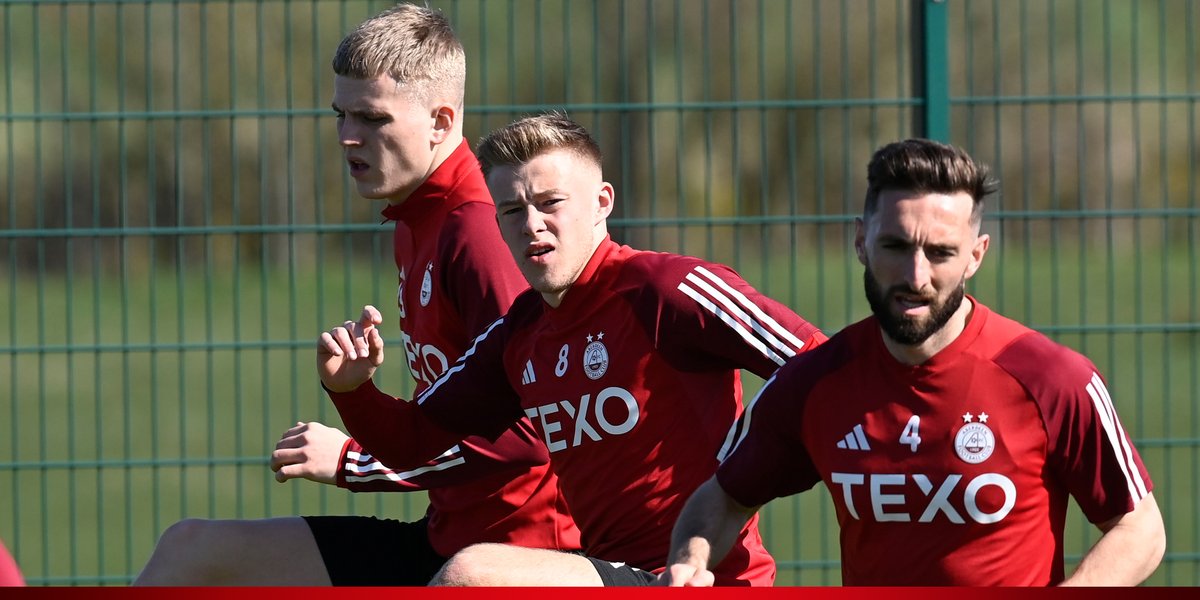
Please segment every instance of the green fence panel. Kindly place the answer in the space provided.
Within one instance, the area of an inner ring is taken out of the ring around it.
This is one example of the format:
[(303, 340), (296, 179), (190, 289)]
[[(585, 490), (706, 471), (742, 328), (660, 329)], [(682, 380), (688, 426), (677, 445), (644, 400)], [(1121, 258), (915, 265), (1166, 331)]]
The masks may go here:
[[(1002, 243), (993, 249), (990, 269), (976, 285), (995, 307), (1088, 354), (1108, 377), (1126, 428), (1137, 441), (1159, 487), (1157, 493), (1169, 531), (1168, 555), (1152, 581), (1170, 585), (1196, 585), (1197, 513), (1193, 499), (1200, 474), (1197, 464), (1196, 224), (1196, 162), (1196, 7), (1188, 2), (1105, 2), (950, 3), (951, 19), (964, 36), (951, 60), (952, 131), (957, 139), (996, 164), (1005, 189), (993, 228)], [(1077, 518), (1067, 541), (1076, 555), (1096, 540), (1096, 530)]]
[[(564, 109), (599, 135), (617, 197), (613, 237), (633, 246), (692, 254), (733, 265), (750, 281), (832, 333), (868, 313), (851, 244), (869, 153), (890, 140), (922, 134), (959, 144), (997, 170), (1003, 193), (984, 221), (994, 245), (971, 291), (986, 303), (1089, 355), (1107, 377), (1125, 425), (1150, 467), (1169, 532), (1167, 557), (1150, 584), (1200, 585), (1200, 288), (1198, 6), (1185, 0), (446, 0), (429, 2), (448, 14), (468, 50), (467, 134), (472, 140), (522, 114)], [(413, 519), (425, 509), (420, 495), (358, 494), (305, 482), (275, 484), (265, 464), (277, 437), (298, 419), (340, 424), (311, 371), (315, 336), (368, 303), (392, 307), (396, 280), (380, 205), (357, 197), (344, 171), (333, 127), (331, 55), (342, 35), (391, 3), (348, 0), (107, 0), (44, 2), (0, 0), (0, 424), (0, 535), (33, 585), (124, 585), (140, 570), (161, 530), (184, 517), (248, 518), (297, 514), (360, 514)], [(830, 585), (840, 583), (836, 523), (827, 492), (815, 491), (764, 508), (763, 531), (785, 584)], [(1072, 565), (1098, 534), (1073, 510), (1066, 548)], [(412, 390), (396, 350), (379, 376), (388, 390)], [(394, 326), (385, 341), (402, 347)], [(762, 384), (749, 375), (747, 394)]]

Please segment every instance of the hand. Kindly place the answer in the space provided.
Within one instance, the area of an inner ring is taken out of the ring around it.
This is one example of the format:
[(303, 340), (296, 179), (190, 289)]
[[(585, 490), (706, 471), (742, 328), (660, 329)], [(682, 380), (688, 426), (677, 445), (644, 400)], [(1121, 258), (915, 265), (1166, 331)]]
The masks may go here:
[(270, 467), (275, 473), (275, 479), (281, 483), (294, 478), (301, 478), (320, 483), (336, 484), (336, 474), (340, 467), (342, 449), (349, 436), (337, 429), (326, 426), (318, 422), (299, 423), (284, 433), (271, 456)]
[(715, 576), (710, 570), (699, 568), (693, 565), (685, 563), (677, 563), (671, 565), (659, 575), (658, 584), (673, 587), (711, 587), (715, 585)]
[(384, 362), (383, 340), (376, 327), (382, 323), (382, 316), (375, 307), (368, 305), (363, 308), (359, 321), (347, 321), (341, 326), (322, 333), (317, 344), (317, 371), (325, 387), (334, 392), (347, 392), (355, 389), (370, 379), (378, 366)]

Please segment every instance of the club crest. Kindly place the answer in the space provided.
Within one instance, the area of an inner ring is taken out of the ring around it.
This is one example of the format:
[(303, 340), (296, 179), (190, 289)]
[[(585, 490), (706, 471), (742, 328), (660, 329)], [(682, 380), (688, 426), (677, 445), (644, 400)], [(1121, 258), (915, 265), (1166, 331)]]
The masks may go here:
[(995, 448), (995, 438), (993, 432), (987, 425), (988, 415), (982, 412), (978, 417), (978, 422), (974, 422), (974, 416), (968, 413), (962, 416), (966, 423), (958, 432), (955, 437), (954, 447), (959, 458), (970, 464), (980, 464), (991, 456)]
[(431, 275), (433, 264), (431, 260), (428, 264), (423, 277), (420, 292), (420, 303), (422, 307), (429, 305), (432, 293), (432, 275)]
[(405, 272), (402, 267), (399, 272), (398, 280), (397, 303), (400, 318), (404, 319), (406, 316), (405, 306), (403, 296), (405, 281)]
[(583, 354), (583, 365), (584, 371), (589, 379), (596, 380), (603, 376), (607, 371), (609, 364), (609, 355), (606, 347), (602, 340), (604, 336), (603, 331), (596, 336), (588, 335), (587, 338), (588, 344), (585, 348)]

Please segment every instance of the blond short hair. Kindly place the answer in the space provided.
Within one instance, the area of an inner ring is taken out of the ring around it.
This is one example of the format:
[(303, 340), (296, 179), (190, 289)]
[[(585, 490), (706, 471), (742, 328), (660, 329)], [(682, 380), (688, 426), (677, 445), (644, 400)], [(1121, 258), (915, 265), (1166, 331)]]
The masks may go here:
[(492, 132), (479, 141), (477, 153), (484, 176), (488, 175), (496, 166), (520, 166), (539, 156), (555, 150), (567, 150), (595, 165), (598, 170), (602, 166), (602, 157), (599, 145), (586, 129), (562, 113), (552, 112), (520, 119)]
[(331, 64), (337, 75), (359, 79), (374, 79), (386, 73), (400, 85), (427, 97), (438, 92), (461, 106), (465, 92), (466, 65), (464, 49), (449, 22), (441, 11), (408, 4), (399, 4), (364, 21), (340, 42)]

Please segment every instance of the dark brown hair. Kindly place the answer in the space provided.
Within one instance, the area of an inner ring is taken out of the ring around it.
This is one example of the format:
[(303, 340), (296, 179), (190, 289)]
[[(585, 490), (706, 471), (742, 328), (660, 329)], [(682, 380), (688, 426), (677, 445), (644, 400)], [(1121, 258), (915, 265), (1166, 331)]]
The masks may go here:
[(961, 148), (927, 139), (908, 139), (883, 146), (874, 153), (868, 166), (868, 188), (865, 199), (864, 221), (876, 210), (879, 196), (886, 190), (901, 190), (919, 193), (938, 193), (943, 194), (968, 193), (974, 201), (970, 222), (978, 227), (983, 215), (984, 201), (998, 191), (998, 183), (991, 176), (988, 166), (975, 161)]

